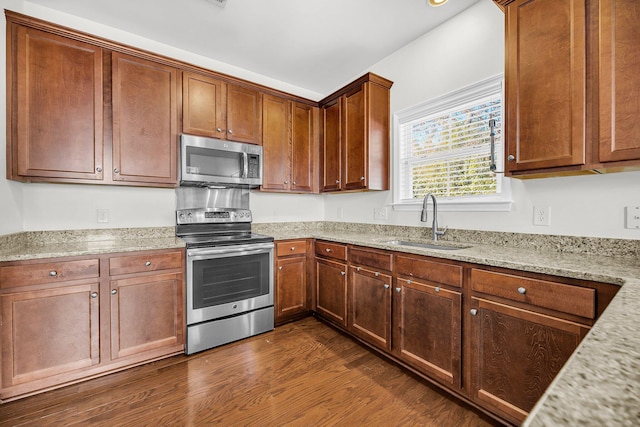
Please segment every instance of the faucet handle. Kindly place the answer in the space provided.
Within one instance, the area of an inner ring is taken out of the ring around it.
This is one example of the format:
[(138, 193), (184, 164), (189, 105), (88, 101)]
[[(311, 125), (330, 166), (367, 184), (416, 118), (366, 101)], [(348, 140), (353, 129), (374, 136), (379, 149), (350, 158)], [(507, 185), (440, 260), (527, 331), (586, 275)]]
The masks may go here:
[(440, 230), (436, 230), (435, 232), (436, 234), (441, 236), (445, 234), (448, 229), (448, 224), (444, 229)]

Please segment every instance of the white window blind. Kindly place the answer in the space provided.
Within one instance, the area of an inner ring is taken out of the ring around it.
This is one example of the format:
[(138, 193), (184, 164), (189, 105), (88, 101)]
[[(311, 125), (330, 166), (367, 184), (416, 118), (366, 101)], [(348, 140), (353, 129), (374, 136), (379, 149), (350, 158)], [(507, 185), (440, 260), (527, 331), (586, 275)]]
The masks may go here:
[(397, 132), (396, 167), (398, 167), (395, 203), (414, 203), (430, 192), (443, 199), (494, 198), (502, 193), (502, 175), (491, 172), (490, 120), (495, 120), (495, 159), (498, 170), (502, 170), (503, 149), (502, 144), (502, 77), (492, 79), (425, 103), (397, 115)]

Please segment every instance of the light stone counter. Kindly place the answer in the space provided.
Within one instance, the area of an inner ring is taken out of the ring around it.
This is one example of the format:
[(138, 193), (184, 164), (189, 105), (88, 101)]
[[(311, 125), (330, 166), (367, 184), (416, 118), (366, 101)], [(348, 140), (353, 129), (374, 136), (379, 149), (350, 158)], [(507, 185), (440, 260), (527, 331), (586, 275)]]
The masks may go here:
[[(273, 235), (277, 239), (314, 238), (467, 262), (621, 285), (621, 289), (542, 397), (523, 424), (528, 427), (549, 426), (599, 426), (615, 427), (640, 426), (640, 290), (640, 241), (630, 240), (587, 239), (556, 236), (516, 235), (512, 238), (504, 233), (467, 234), (469, 248), (452, 251), (423, 249), (391, 245), (386, 242), (397, 238), (407, 240), (429, 240), (429, 229), (422, 230), (411, 227), (393, 227), (375, 226), (367, 230), (357, 227), (339, 226), (337, 230), (326, 224), (315, 228), (258, 227), (262, 233)], [(597, 255), (599, 251), (610, 256)]]
[(175, 237), (175, 227), (162, 227), (160, 228), (140, 228), (60, 231), (26, 232), (0, 236), (0, 262), (87, 255), (162, 249), (181, 248), (185, 246), (184, 241)]

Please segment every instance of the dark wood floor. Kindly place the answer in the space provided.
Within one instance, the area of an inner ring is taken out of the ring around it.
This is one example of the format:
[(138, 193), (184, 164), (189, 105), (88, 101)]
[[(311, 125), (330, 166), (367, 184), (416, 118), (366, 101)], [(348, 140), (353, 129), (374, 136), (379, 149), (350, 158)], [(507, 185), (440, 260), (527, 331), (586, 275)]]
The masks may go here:
[(489, 426), (494, 424), (454, 398), (450, 397), (368, 350), (352, 340), (313, 318), (308, 318), (259, 336), (190, 356), (179, 356), (46, 393), (0, 405), (0, 425), (59, 426), (86, 425), (124, 426), (374, 426)]

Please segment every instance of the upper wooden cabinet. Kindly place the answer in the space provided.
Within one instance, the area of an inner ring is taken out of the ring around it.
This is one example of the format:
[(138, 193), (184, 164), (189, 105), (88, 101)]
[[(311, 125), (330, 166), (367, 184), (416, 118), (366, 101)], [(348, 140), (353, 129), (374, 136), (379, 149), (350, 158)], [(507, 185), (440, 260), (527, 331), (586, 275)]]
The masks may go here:
[(178, 70), (172, 67), (120, 53), (114, 52), (112, 56), (113, 140), (112, 144), (113, 160), (112, 176), (114, 181), (161, 183), (172, 185), (177, 183), (178, 126), (177, 111)]
[(103, 176), (103, 72), (101, 48), (34, 29), (8, 24), (7, 81), (8, 127), (7, 154), (7, 178), (17, 180), (43, 179), (58, 178), (68, 180), (101, 180)]
[(264, 167), (262, 191), (318, 192), (317, 182), (318, 136), (317, 130), (318, 114), (318, 108), (292, 101), (283, 98), (264, 94), (263, 99), (263, 141)]
[(635, 118), (640, 108), (640, 55), (635, 47), (640, 41), (635, 18), (640, 12), (640, 3), (611, 0), (570, 0), (561, 2), (550, 0), (495, 0), (506, 12), (506, 106), (505, 110), (506, 162), (507, 173), (513, 175), (556, 174), (596, 170), (611, 171), (640, 166), (640, 124)]
[(323, 137), (322, 156), (323, 184), (322, 191), (377, 190), (389, 190), (390, 89), (393, 83), (374, 74), (369, 73), (321, 101), (323, 112)]

